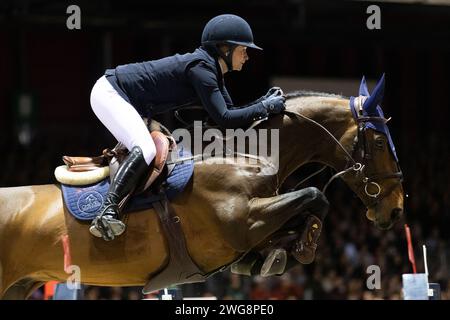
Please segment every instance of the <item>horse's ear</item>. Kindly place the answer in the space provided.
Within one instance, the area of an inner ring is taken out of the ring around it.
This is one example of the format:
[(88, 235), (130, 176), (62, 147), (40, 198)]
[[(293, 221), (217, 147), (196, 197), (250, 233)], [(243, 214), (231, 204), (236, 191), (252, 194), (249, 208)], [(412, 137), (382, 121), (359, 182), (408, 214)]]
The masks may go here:
[(384, 95), (385, 79), (385, 75), (384, 72), (381, 78), (378, 82), (375, 88), (369, 98), (365, 101), (364, 106), (364, 110), (365, 110), (367, 114), (376, 114), (376, 110), (377, 106), (381, 103), (382, 100)]
[(368, 90), (367, 85), (365, 78), (365, 76), (363, 76), (360, 84), (359, 91), (359, 95), (361, 96), (365, 96), (369, 97), (370, 95)]

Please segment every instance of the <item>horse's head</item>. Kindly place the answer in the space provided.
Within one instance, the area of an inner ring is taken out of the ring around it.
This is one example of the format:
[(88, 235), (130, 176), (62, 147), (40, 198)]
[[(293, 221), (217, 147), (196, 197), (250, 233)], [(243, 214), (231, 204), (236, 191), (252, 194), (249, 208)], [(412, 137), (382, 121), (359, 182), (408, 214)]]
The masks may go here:
[(358, 131), (354, 146), (354, 159), (363, 166), (357, 174), (346, 174), (344, 178), (349, 186), (356, 192), (368, 209), (366, 215), (368, 219), (374, 222), (377, 227), (384, 229), (388, 229), (402, 216), (404, 196), (402, 184), (402, 176), (393, 142), (390, 135), (383, 112), (380, 105), (384, 92), (384, 74), (370, 96), (364, 77), (362, 80), (358, 98), (351, 98), (350, 103), (353, 114), (358, 126)]

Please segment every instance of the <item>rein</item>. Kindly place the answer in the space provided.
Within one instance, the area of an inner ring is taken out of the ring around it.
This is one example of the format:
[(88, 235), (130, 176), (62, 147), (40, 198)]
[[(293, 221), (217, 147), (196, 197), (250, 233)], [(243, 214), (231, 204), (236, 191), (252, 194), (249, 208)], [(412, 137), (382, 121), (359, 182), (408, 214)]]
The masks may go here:
[[(354, 165), (337, 173), (331, 177), (323, 188), (322, 193), (325, 193), (328, 187), (336, 178), (340, 177), (348, 172), (353, 170), (357, 173), (362, 171), (364, 167), (361, 163), (355, 161), (354, 159), (338, 140), (334, 137), (332, 133), (322, 125), (314, 120), (303, 115), (288, 111), (284, 110), (283, 113), (288, 115), (292, 115), (299, 120), (303, 119), (308, 121), (312, 123), (316, 126), (320, 128), (327, 133), (329, 137), (331, 137), (334, 142), (341, 148), (348, 158)], [(296, 190), (301, 184), (323, 171), (327, 167), (325, 164), (323, 167), (298, 183), (292, 190)]]
[[(382, 188), (376, 180), (396, 178), (400, 184), (403, 179), (403, 175), (400, 169), (396, 172), (392, 173), (379, 173), (368, 176), (365, 171), (365, 164), (361, 162), (357, 162), (354, 158), (330, 131), (322, 125), (314, 120), (304, 115), (286, 110), (282, 112), (288, 116), (292, 116), (298, 120), (304, 120), (309, 122), (323, 130), (346, 155), (348, 162), (352, 164), (351, 166), (348, 165), (342, 170), (333, 175), (323, 187), (322, 192), (325, 193), (330, 185), (335, 179), (340, 178), (351, 171), (357, 176), (361, 176), (361, 185), (363, 186), (365, 194), (372, 200), (367, 206), (369, 208), (375, 205), (385, 197), (391, 193), (395, 186), (394, 184), (382, 194)], [(390, 120), (383, 117), (371, 116), (363, 116), (362, 111), (362, 107), (367, 97), (363, 96), (359, 96), (353, 100), (355, 105), (349, 104), (355, 121), (358, 128), (358, 132), (353, 147), (353, 154), (358, 151), (362, 151), (362, 159), (371, 159), (371, 152), (365, 136), (367, 122), (379, 122), (386, 123)], [(299, 186), (324, 170), (328, 166), (324, 166), (295, 185), (290, 191), (296, 190)], [(174, 164), (189, 160), (197, 161), (202, 160), (202, 155), (193, 155), (186, 158), (180, 158), (172, 162)], [(253, 124), (246, 130), (252, 129), (268, 118), (253, 122)], [(369, 186), (376, 186), (376, 192), (372, 193), (369, 192)], [(242, 153), (241, 156), (249, 156)], [(400, 167), (396, 161), (398, 169)], [(227, 139), (222, 138), (225, 142)]]
[[(354, 172), (355, 175), (364, 175), (361, 179), (365, 194), (369, 197), (373, 199), (367, 206), (369, 208), (375, 205), (385, 197), (391, 193), (395, 186), (394, 185), (382, 194), (382, 187), (375, 180), (395, 178), (401, 183), (403, 179), (403, 175), (401, 170), (394, 173), (379, 173), (369, 176), (366, 175), (365, 170), (365, 164), (356, 161), (353, 157), (336, 138), (331, 132), (322, 125), (314, 120), (301, 114), (300, 114), (285, 110), (283, 113), (294, 117), (298, 120), (305, 120), (322, 129), (342, 150), (346, 155), (348, 161), (352, 163), (351, 167), (346, 166), (344, 170), (338, 172), (331, 177), (325, 185), (322, 192), (325, 193), (330, 184), (337, 178), (341, 177), (349, 172)], [(366, 129), (365, 122), (376, 121), (387, 123), (391, 118), (387, 119), (380, 117), (362, 116), (362, 108), (365, 98), (361, 96), (356, 98), (355, 101), (358, 105), (358, 114), (353, 113), (358, 129), (358, 133), (355, 138), (355, 142), (353, 146), (353, 153), (361, 149), (363, 154), (363, 159), (371, 159), (371, 156), (365, 135)], [(301, 184), (323, 171), (328, 166), (323, 166), (323, 167), (298, 183), (292, 190), (296, 190)], [(368, 189), (370, 185), (375, 186), (378, 190), (374, 193), (370, 193)], [(398, 169), (400, 167), (396, 161)]]

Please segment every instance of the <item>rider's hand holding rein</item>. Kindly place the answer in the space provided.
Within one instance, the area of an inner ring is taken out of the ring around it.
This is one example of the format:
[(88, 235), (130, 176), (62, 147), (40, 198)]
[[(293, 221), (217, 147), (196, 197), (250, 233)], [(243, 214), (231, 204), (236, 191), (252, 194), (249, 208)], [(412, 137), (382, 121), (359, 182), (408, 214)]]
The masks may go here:
[(270, 114), (276, 114), (280, 113), (285, 110), (285, 103), (286, 99), (278, 90), (271, 95), (262, 101), (262, 103), (266, 109), (266, 111)]
[(271, 96), (275, 94), (278, 95), (283, 95), (283, 92), (281, 88), (279, 87), (273, 87), (268, 90), (268, 92), (261, 98), (264, 99), (269, 98)]

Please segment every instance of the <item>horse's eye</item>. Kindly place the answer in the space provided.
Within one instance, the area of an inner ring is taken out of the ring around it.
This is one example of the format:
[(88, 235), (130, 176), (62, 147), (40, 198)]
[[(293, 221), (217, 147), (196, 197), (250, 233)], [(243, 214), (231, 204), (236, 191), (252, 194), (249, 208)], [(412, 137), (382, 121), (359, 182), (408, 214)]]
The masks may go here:
[(383, 150), (384, 148), (385, 142), (384, 138), (380, 137), (375, 139), (375, 147), (378, 149)]

